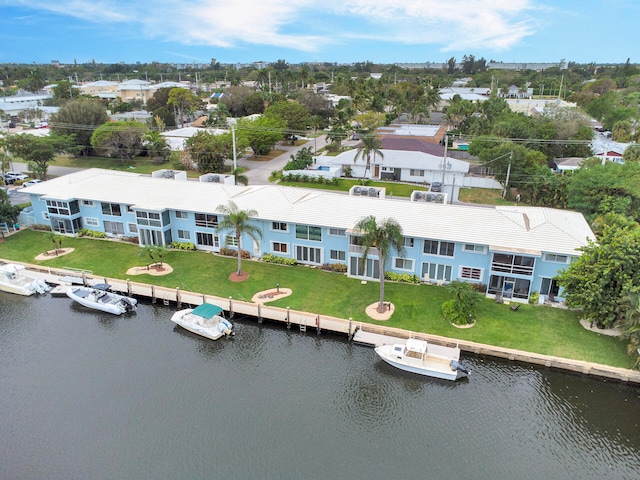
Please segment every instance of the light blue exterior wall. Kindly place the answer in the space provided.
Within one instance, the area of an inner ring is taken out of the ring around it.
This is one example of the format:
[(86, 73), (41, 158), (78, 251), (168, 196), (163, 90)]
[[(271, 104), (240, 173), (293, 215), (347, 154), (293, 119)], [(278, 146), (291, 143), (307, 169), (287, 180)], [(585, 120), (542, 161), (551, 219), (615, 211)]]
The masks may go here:
[[(566, 268), (572, 257), (564, 255), (565, 263), (547, 259), (547, 252), (529, 254), (492, 251), (489, 245), (468, 245), (436, 239), (407, 238), (403, 259), (394, 250), (390, 254), (384, 271), (417, 275), (421, 280), (441, 284), (456, 280), (462, 280), (489, 286), (489, 294), (508, 293), (509, 282), (513, 282), (515, 300), (526, 301), (531, 292), (540, 292), (546, 295), (553, 289), (553, 296), (561, 298), (561, 292), (551, 281), (561, 269)], [(349, 275), (360, 278), (377, 279), (378, 253), (372, 249), (368, 255), (368, 264), (361, 272), (362, 247), (352, 244), (353, 235), (346, 230), (325, 226), (256, 219), (254, 223), (263, 233), (257, 246), (248, 234), (242, 236), (241, 247), (257, 257), (267, 253), (294, 259), (303, 264), (316, 265), (339, 263), (347, 266)], [(120, 210), (120, 215), (104, 214), (101, 202), (78, 199), (79, 213), (68, 217), (81, 218), (81, 228), (105, 232), (105, 221), (123, 225), (120, 233), (113, 233), (113, 225), (109, 236), (138, 236), (141, 245), (152, 243), (188, 242), (196, 244), (199, 249), (218, 252), (225, 244), (226, 238), (235, 236), (233, 231), (219, 232), (216, 224), (196, 225), (197, 214), (220, 220), (220, 214), (168, 209), (158, 211), (137, 209), (141, 212), (157, 213), (162, 226), (140, 225), (135, 212), (127, 204), (113, 203), (114, 208)], [(52, 218), (60, 217), (49, 212), (45, 200), (31, 194), (35, 223), (48, 224), (56, 231)], [(496, 269), (494, 254), (517, 256), (516, 263), (523, 258), (533, 266), (511, 268), (502, 266)], [(500, 292), (491, 290), (491, 275), (500, 287)], [(146, 230), (157, 234), (142, 233)]]

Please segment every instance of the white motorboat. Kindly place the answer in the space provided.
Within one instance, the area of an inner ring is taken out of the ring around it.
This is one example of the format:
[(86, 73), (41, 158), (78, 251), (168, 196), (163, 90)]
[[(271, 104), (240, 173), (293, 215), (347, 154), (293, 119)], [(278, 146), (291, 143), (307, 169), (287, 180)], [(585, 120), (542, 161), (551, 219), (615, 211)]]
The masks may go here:
[(191, 332), (213, 340), (216, 340), (225, 335), (234, 335), (232, 323), (224, 318), (223, 313), (223, 309), (213, 304), (205, 303), (198, 306), (194, 309), (186, 309), (177, 311), (170, 320)]
[(0, 291), (29, 296), (35, 293), (44, 294), (52, 288), (42, 280), (28, 275), (24, 266), (17, 264), (4, 264), (0, 266)]
[(459, 364), (460, 351), (458, 347), (448, 347), (432, 344), (422, 340), (409, 338), (405, 344), (382, 345), (375, 347), (375, 352), (387, 363), (402, 370), (418, 374), (449, 380), (456, 380), (461, 373), (470, 373)]
[(133, 298), (122, 295), (109, 291), (110, 285), (104, 284), (98, 284), (90, 287), (80, 286), (70, 286), (67, 288), (66, 295), (73, 300), (85, 307), (98, 310), (117, 315), (136, 310), (137, 300)]

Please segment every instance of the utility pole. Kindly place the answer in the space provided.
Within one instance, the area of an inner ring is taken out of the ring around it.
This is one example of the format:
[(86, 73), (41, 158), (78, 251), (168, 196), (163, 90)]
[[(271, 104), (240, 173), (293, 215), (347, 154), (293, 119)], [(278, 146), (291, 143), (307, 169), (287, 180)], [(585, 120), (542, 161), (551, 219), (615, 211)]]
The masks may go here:
[(506, 175), (505, 186), (504, 188), (502, 197), (504, 198), (506, 194), (507, 189), (510, 175), (511, 164), (512, 160), (512, 152), (508, 155), (510, 155), (510, 160), (508, 166), (507, 174)]
[(445, 147), (443, 160), (442, 167), (442, 189), (444, 190), (445, 177), (446, 167), (447, 158), (448, 144), (448, 135), (445, 135), (444, 139), (445, 141)]
[(233, 150), (233, 160), (234, 172), (237, 168), (237, 160), (236, 147), (235, 126), (231, 125), (232, 140)]

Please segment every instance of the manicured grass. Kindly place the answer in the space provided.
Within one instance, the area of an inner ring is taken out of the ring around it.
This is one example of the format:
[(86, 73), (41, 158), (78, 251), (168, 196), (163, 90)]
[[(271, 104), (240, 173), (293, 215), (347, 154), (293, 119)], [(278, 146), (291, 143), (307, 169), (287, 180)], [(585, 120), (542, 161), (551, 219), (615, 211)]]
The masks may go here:
[[(90, 168), (100, 168), (121, 171), (125, 171), (143, 174), (150, 174), (154, 171), (172, 168), (169, 161), (161, 164), (153, 163), (148, 157), (135, 157), (129, 162), (123, 163), (121, 159), (105, 157), (87, 157), (57, 156), (51, 166), (59, 166), (85, 169)], [(196, 171), (187, 171), (189, 177), (196, 177), (200, 174)]]
[[(349, 179), (339, 178), (337, 184), (322, 184), (311, 182), (296, 182), (282, 181), (279, 185), (328, 190), (348, 192), (353, 186), (362, 185), (361, 181), (357, 179)], [(391, 196), (398, 197), (409, 197), (414, 190), (421, 191), (428, 191), (428, 187), (419, 185), (399, 183), (384, 182), (366, 181), (366, 186), (386, 188), (386, 193), (387, 197)]]
[(459, 192), (459, 196), (458, 200), (461, 202), (482, 204), (491, 205), (516, 205), (515, 202), (503, 199), (501, 190), (482, 188), (461, 188)]
[[(236, 260), (207, 253), (170, 250), (163, 260), (175, 269), (170, 275), (156, 277), (145, 275), (129, 276), (131, 280), (168, 287), (249, 301), (256, 292), (275, 288), (276, 284), (294, 290), (291, 296), (275, 301), (272, 305), (378, 324), (382, 324), (416, 332), (422, 332), (544, 354), (588, 361), (631, 369), (632, 363), (625, 350), (625, 344), (617, 339), (584, 330), (580, 325), (578, 312), (540, 306), (522, 305), (515, 313), (507, 305), (497, 304), (489, 299), (481, 299), (477, 314), (477, 324), (469, 329), (458, 329), (449, 324), (442, 316), (440, 305), (451, 297), (448, 289), (439, 286), (385, 283), (385, 300), (395, 303), (396, 311), (390, 320), (383, 322), (372, 321), (365, 313), (366, 306), (377, 301), (379, 296), (379, 285), (376, 281), (364, 284), (347, 276), (302, 266), (289, 267), (244, 260), (241, 267), (251, 275), (246, 282), (234, 283), (227, 278), (236, 269)], [(140, 246), (113, 241), (63, 237), (62, 247), (76, 249), (70, 255), (39, 262), (34, 260), (35, 256), (54, 247), (47, 233), (23, 230), (7, 238), (0, 245), (0, 257), (35, 264), (91, 270), (95, 275), (124, 279), (129, 268), (146, 264), (144, 259), (139, 257)]]

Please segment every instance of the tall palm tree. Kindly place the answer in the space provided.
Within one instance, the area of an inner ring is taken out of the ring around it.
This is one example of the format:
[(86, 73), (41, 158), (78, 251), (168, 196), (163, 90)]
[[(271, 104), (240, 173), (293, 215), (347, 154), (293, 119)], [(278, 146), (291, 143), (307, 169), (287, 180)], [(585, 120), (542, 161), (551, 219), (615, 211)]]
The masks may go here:
[(376, 248), (379, 261), (380, 296), (378, 310), (381, 313), (385, 311), (384, 302), (384, 292), (385, 264), (392, 248), (402, 257), (405, 255), (404, 240), (402, 228), (398, 222), (392, 218), (387, 218), (382, 220), (378, 223), (375, 216), (371, 215), (359, 220), (355, 225), (354, 230), (362, 235), (362, 242), (364, 250), (361, 262), (365, 263), (371, 249)]
[(374, 156), (379, 155), (382, 159), (384, 156), (380, 149), (381, 149), (381, 142), (374, 134), (370, 134), (362, 137), (361, 142), (357, 149), (356, 154), (354, 157), (354, 165), (360, 158), (366, 162), (366, 166), (363, 175), (363, 180), (366, 176), (367, 169), (371, 172), (371, 157), (372, 153)]
[(250, 217), (258, 217), (258, 212), (253, 209), (245, 210), (239, 209), (235, 202), (230, 200), (228, 205), (218, 205), (216, 211), (226, 216), (218, 222), (218, 231), (234, 231), (237, 242), (237, 260), (237, 275), (241, 276), (241, 258), (242, 254), (241, 241), (241, 237), (244, 232), (256, 241), (263, 236), (259, 228), (249, 223)]

